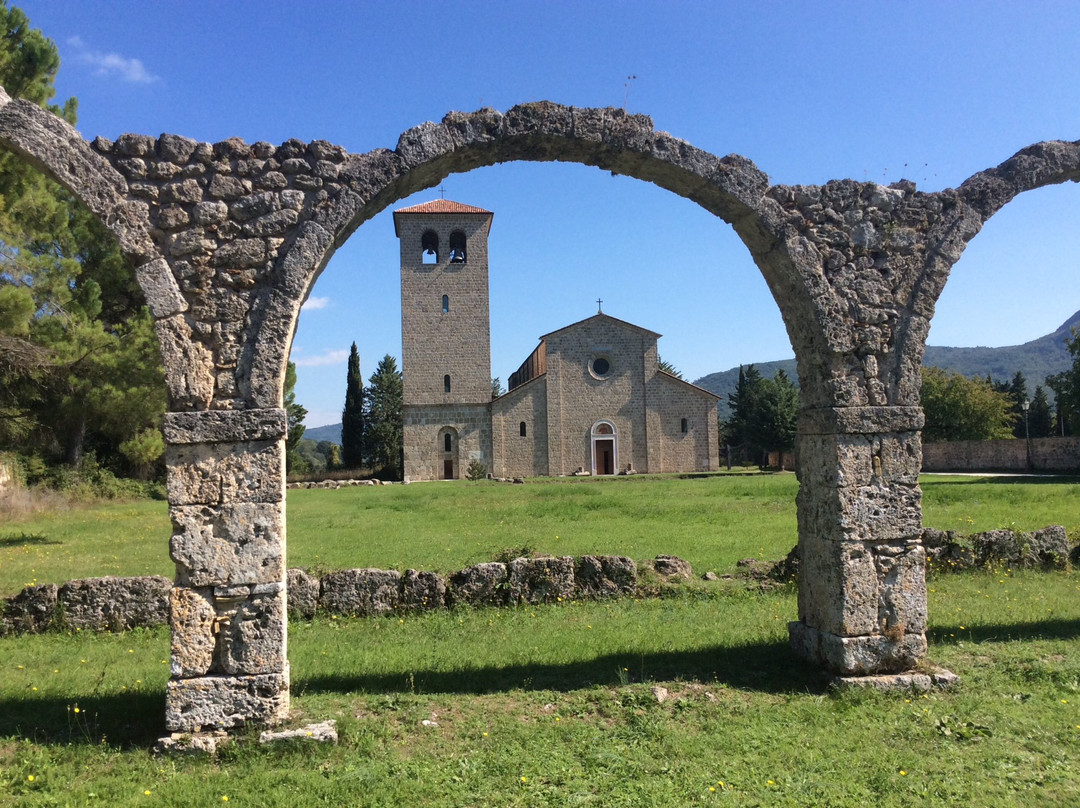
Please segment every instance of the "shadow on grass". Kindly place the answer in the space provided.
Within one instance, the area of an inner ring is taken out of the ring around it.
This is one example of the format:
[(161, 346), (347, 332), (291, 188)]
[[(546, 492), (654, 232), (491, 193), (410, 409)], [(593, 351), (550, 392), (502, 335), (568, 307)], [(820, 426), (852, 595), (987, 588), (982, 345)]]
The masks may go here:
[(409, 670), (375, 674), (331, 675), (304, 677), (294, 667), (293, 693), (370, 693), (483, 694), (522, 690), (569, 691), (598, 685), (617, 686), (624, 683), (677, 680), (686, 682), (717, 683), (730, 687), (771, 693), (824, 692), (826, 682), (819, 672), (794, 656), (787, 641), (687, 651), (640, 654), (615, 654), (559, 664), (525, 664), (453, 670)]
[[(165, 692), (158, 692), (72, 698), (45, 697), (26, 698), (5, 696), (0, 711), (0, 737), (22, 737), (36, 744), (59, 745), (97, 745), (102, 743), (123, 748), (148, 747), (164, 734)], [(79, 713), (73, 712), (77, 705)]]
[(1059, 619), (1013, 624), (939, 625), (932, 626), (927, 633), (927, 638), (930, 643), (948, 645), (963, 642), (994, 642), (1048, 640), (1071, 640), (1080, 639), (1080, 620), (1063, 620)]
[(17, 547), (27, 545), (53, 545), (62, 544), (62, 542), (51, 540), (44, 536), (39, 534), (29, 534), (21, 533), (0, 536), (0, 548)]

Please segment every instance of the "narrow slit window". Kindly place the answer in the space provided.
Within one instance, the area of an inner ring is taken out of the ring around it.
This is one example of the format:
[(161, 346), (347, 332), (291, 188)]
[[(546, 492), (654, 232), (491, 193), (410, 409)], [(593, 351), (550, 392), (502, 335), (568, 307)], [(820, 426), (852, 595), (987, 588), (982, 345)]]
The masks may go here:
[(449, 313), (450, 307), (448, 295), (442, 295), (442, 313)]
[(450, 375), (444, 375), (443, 382), (444, 389), (444, 393), (451, 393), (451, 380)]
[(452, 452), (452, 438), (450, 433), (444, 433), (444, 452), (448, 453)]
[(466, 263), (466, 236), (461, 230), (451, 232), (449, 241), (450, 255), (450, 263)]
[(438, 263), (439, 240), (437, 233), (432, 230), (428, 230), (423, 233), (421, 241), (422, 262), (425, 264), (434, 264)]
[(685, 434), (688, 433), (688, 418), (681, 418), (681, 432)]
[(527, 427), (526, 422), (522, 421), (519, 426), (519, 433), (521, 437), (527, 437)]

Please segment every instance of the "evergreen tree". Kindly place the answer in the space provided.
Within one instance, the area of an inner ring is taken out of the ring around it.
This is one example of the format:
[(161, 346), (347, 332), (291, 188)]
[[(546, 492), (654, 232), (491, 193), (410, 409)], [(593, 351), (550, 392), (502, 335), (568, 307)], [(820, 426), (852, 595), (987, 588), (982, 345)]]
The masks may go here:
[(1030, 437), (1035, 438), (1050, 437), (1053, 433), (1053, 416), (1049, 402), (1043, 387), (1039, 385), (1035, 389), (1028, 414), (1028, 426)]
[(750, 432), (750, 422), (759, 397), (762, 377), (752, 363), (746, 367), (740, 366), (737, 385), (734, 392), (729, 397), (729, 404), (731, 415), (724, 425), (724, 431), (728, 444), (735, 448), (744, 459), (754, 459), (758, 451), (752, 444)]
[[(134, 277), (111, 234), (65, 190), (10, 153), (0, 153), (0, 357), (0, 442), (25, 454), (39, 454), (78, 466), (88, 451), (118, 471), (149, 475), (159, 471), (163, 445), (158, 431), (165, 407), (164, 379), (153, 325)], [(0, 82), (11, 95), (37, 103), (74, 125), (77, 102), (71, 98), (61, 106), (50, 105), (59, 58), (54, 44), (31, 26), (23, 13), (0, 0)]]
[(1057, 406), (1057, 414), (1054, 435), (1068, 436), (1073, 434), (1076, 426), (1080, 421), (1080, 331), (1074, 329), (1071, 337), (1065, 339), (1065, 344), (1073, 359), (1072, 368), (1047, 378), (1047, 383), (1054, 392)]
[(394, 357), (387, 355), (379, 362), (376, 370), (370, 378), (366, 397), (367, 407), (365, 415), (366, 428), (364, 442), (369, 465), (385, 478), (401, 480), (403, 471), (403, 399), (402, 374), (398, 371)]
[(286, 473), (305, 473), (311, 471), (311, 464), (299, 450), (306, 428), (303, 422), (308, 410), (296, 402), (295, 387), (297, 380), (296, 365), (290, 360), (287, 364), (283, 393), (283, 402), (287, 417), (286, 458)]
[(360, 366), (360, 359), (355, 341), (352, 345), (348, 362), (346, 395), (342, 418), (342, 455), (341, 462), (345, 468), (360, 468), (363, 464), (364, 455), (365, 409), (365, 394)]
[(760, 455), (770, 451), (791, 451), (794, 447), (799, 406), (799, 388), (779, 369), (773, 379), (760, 379), (754, 405), (748, 423), (749, 441)]

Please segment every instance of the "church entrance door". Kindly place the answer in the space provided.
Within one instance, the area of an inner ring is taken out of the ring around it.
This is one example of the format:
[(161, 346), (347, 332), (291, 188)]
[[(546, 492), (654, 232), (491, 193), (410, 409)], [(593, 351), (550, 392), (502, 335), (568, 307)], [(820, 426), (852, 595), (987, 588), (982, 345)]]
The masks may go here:
[(617, 464), (617, 436), (614, 426), (605, 420), (595, 423), (591, 431), (592, 461), (592, 467), (591, 471), (593, 475), (614, 475)]
[(610, 475), (614, 473), (614, 441), (610, 439), (604, 440), (597, 440), (595, 444), (595, 452), (594, 461), (596, 474), (605, 475)]

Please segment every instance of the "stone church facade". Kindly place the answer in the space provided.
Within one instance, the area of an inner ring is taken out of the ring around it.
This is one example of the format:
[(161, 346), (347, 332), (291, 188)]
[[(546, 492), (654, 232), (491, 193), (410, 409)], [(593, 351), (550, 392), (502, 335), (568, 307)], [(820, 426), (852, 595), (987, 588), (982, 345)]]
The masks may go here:
[(658, 369), (658, 334), (599, 312), (594, 316), (544, 335), (536, 349), (510, 378), (508, 392), (492, 400), (491, 379), (487, 241), (493, 214), (480, 208), (442, 199), (395, 211), (394, 222), (401, 249), (402, 349), (405, 478), (410, 481), (463, 478), (471, 460), (478, 460), (496, 477), (708, 471), (719, 468), (717, 396)]

